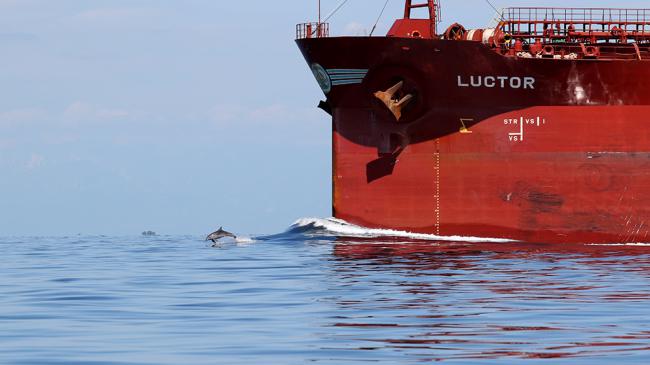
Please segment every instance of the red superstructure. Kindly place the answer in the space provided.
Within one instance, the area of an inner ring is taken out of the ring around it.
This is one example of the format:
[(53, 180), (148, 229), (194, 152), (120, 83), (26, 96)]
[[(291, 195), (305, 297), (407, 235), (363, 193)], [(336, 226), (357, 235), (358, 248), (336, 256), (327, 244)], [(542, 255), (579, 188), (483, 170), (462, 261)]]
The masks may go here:
[[(451, 24), (441, 36), (437, 31), (441, 5), (435, 0), (420, 3), (406, 1), (404, 19), (398, 19), (385, 37), (329, 37), (329, 26), (324, 23), (299, 24), (297, 42), (327, 98), (320, 106), (333, 115), (333, 160), (334, 216), (355, 224), (433, 234), (493, 237), (536, 242), (650, 242), (650, 119), (650, 9), (509, 8), (504, 10), (495, 29), (465, 29), (460, 23)], [(429, 12), (424, 19), (413, 19), (412, 11), (421, 7)]]

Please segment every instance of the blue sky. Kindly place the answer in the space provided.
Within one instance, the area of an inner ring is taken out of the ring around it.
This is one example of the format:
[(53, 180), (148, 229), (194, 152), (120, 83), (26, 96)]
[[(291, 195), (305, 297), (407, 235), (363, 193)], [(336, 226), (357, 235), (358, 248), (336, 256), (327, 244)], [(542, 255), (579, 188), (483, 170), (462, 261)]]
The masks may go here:
[[(186, 0), (0, 0), (0, 235), (133, 234), (150, 229), (162, 233), (203, 234), (221, 225), (238, 232), (269, 233), (281, 231), (298, 218), (307, 216), (326, 217), (330, 215), (330, 122), (328, 116), (314, 107), (323, 96), (294, 43), (295, 23), (316, 19), (316, 1), (261, 1)], [(331, 20), (332, 34), (368, 34), (384, 3), (380, 0), (351, 0)], [(458, 20), (469, 28), (486, 26), (493, 17), (493, 10), (482, 0), (455, 1), (443, 0), (443, 26)], [(509, 5), (643, 7), (647, 1), (492, 1), (498, 7)], [(403, 0), (391, 0), (375, 34), (384, 34), (394, 18), (401, 16)], [(323, 13), (327, 14), (339, 1), (323, 0)]]

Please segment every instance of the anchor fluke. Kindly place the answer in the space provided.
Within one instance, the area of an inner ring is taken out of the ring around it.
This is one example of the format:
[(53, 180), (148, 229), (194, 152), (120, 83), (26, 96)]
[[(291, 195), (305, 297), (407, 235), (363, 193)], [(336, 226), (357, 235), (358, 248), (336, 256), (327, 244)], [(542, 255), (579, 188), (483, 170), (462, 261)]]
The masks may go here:
[(404, 82), (400, 80), (397, 84), (385, 91), (379, 91), (375, 92), (374, 96), (383, 102), (386, 106), (392, 113), (398, 121), (401, 119), (402, 113), (402, 109), (412, 100), (413, 96), (412, 94), (408, 94), (400, 99), (395, 98), (395, 95), (402, 89)]

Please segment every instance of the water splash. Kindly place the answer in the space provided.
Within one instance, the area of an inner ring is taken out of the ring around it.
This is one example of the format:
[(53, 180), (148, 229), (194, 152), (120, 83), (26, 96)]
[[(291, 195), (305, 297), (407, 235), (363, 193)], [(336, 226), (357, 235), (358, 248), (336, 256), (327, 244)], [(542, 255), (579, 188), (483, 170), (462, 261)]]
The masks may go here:
[(650, 243), (607, 243), (603, 244), (588, 244), (588, 246), (596, 246), (615, 247), (619, 247), (623, 246), (628, 247), (650, 247)]
[(382, 229), (368, 228), (352, 224), (340, 219), (334, 218), (302, 218), (294, 222), (284, 234), (294, 234), (310, 236), (324, 236), (335, 237), (358, 238), (398, 238), (411, 240), (458, 242), (504, 243), (516, 242), (508, 239), (477, 237), (453, 236), (442, 236), (387, 229)]
[(243, 245), (255, 243), (257, 241), (254, 238), (245, 236), (239, 237), (239, 236), (235, 239), (235, 243)]

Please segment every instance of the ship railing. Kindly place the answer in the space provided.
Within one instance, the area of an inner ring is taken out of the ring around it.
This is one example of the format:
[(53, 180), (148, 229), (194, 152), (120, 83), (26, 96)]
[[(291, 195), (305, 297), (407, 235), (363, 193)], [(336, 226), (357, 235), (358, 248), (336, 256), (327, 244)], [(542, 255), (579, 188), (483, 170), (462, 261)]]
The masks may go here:
[(515, 38), (532, 41), (540, 39), (547, 41), (556, 41), (564, 39), (568, 41), (581, 41), (594, 43), (600, 41), (616, 41), (620, 43), (627, 43), (631, 41), (642, 42), (650, 42), (650, 9), (585, 8), (556, 8), (518, 7), (504, 9), (501, 16), (501, 27), (504, 32)]
[(296, 39), (319, 38), (325, 38), (329, 37), (329, 23), (323, 23), (311, 22), (309, 23), (301, 23), (296, 26)]

